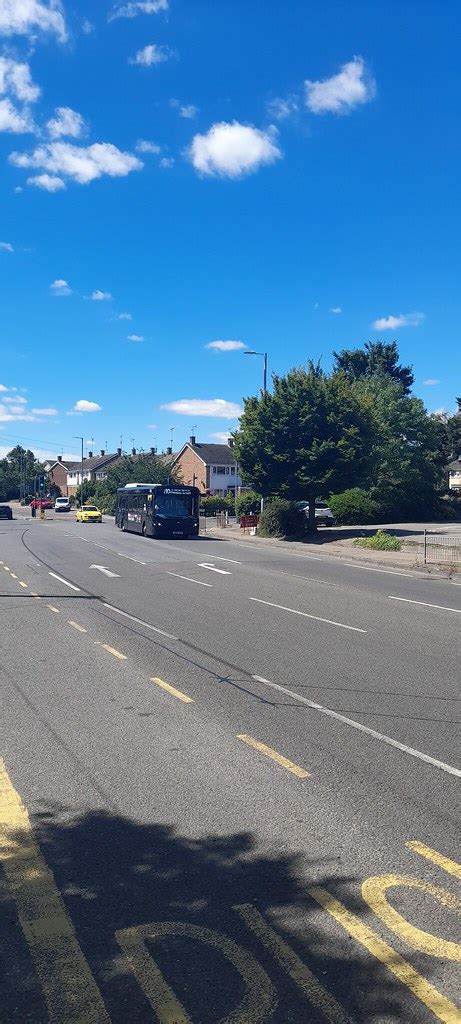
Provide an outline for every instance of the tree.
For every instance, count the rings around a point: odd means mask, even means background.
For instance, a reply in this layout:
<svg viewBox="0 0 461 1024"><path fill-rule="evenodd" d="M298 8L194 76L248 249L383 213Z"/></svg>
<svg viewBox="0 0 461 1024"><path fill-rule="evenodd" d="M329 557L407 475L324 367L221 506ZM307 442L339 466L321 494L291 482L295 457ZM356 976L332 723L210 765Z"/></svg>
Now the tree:
<svg viewBox="0 0 461 1024"><path fill-rule="evenodd" d="M30 450L26 450L18 444L7 454L6 458L0 461L0 500L11 500L19 497L22 484L27 492L33 489L35 476L43 472L43 464L36 460L34 453Z"/></svg>
<svg viewBox="0 0 461 1024"><path fill-rule="evenodd" d="M355 393L345 373L341 371L329 376L310 361L307 368L292 369L286 376L273 375L273 392L246 399L239 429L234 435L236 456L245 479L266 498L275 495L291 500L309 499L309 532L316 532L315 499L360 483L369 476L373 431L372 405L367 397Z"/></svg>
<svg viewBox="0 0 461 1024"><path fill-rule="evenodd" d="M403 388L405 394L409 394L414 381L414 375L410 366L403 366L398 363L399 355L396 341L389 343L377 342L366 342L363 349L343 350L338 353L334 352L335 362L333 372L343 371L350 381L371 377L388 377L400 384Z"/></svg>
<svg viewBox="0 0 461 1024"><path fill-rule="evenodd" d="M114 499L118 488L123 487L129 482L166 484L170 481L177 482L177 473L172 466L172 461L157 455L144 455L133 457L127 456L117 461L109 470L105 480L90 484L91 494L102 504L106 498ZM113 507L112 499L107 507ZM84 485L84 498L85 496L85 483Z"/></svg>

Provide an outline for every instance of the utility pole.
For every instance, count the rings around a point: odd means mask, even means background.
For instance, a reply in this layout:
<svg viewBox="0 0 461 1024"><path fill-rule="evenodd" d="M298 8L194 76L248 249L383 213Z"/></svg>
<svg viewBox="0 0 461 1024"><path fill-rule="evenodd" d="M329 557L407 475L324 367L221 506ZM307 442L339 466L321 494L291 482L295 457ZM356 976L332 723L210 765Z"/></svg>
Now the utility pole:
<svg viewBox="0 0 461 1024"><path fill-rule="evenodd" d="M81 441L81 494L80 503L81 503L80 507L83 508L83 484L84 462L84 438L79 436L73 436L77 439Z"/></svg>

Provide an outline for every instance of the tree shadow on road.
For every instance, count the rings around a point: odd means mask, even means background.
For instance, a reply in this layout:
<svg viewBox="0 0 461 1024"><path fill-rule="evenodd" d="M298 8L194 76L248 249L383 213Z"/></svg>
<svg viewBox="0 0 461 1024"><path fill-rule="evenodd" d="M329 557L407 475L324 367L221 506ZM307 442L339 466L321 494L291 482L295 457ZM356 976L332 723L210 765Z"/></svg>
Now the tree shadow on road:
<svg viewBox="0 0 461 1024"><path fill-rule="evenodd" d="M310 885L323 887L362 919L366 910L358 889L359 880L342 872L339 858L319 857L309 862L302 854L260 850L255 835L245 832L187 837L170 825L136 821L115 812L95 811L76 817L62 806L47 806L32 822L42 855L53 872L81 946L105 1001L112 1024L150 1024L156 1020L176 1022L176 1016L156 1016L123 951L115 933L146 924L172 922L169 934L155 935L153 929L144 932L145 948L194 1024L253 1024L269 1020L277 1024L331 1021L335 1024L403 1021L419 1024L432 1017L386 969L345 932L309 894ZM3 922L4 937L15 962L7 987L7 1020L40 1024L48 1019L11 900L6 901ZM289 963L266 925L293 951L315 976L326 994L314 1006L289 972ZM222 936L240 947L240 971L231 955ZM17 835L16 854L19 868L24 837ZM264 923L258 936L250 925L253 920ZM328 999L337 1000L338 1008L327 1012ZM242 1009L245 993L254 1009ZM262 980L270 979L268 990Z"/></svg>

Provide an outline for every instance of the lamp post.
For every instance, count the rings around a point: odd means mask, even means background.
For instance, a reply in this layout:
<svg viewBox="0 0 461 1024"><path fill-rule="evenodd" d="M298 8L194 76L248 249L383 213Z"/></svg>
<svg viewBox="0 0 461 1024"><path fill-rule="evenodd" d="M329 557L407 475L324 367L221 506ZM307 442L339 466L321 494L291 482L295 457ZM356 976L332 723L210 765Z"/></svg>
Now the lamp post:
<svg viewBox="0 0 461 1024"><path fill-rule="evenodd" d="M258 356L263 356L263 394L267 394L267 376L268 356L267 352L260 352L253 350L245 350L243 354L247 355Z"/></svg>
<svg viewBox="0 0 461 1024"><path fill-rule="evenodd" d="M84 457L84 438L79 436L74 436L74 438L81 441L81 492L80 496L81 504L81 509L83 506L83 489Z"/></svg>

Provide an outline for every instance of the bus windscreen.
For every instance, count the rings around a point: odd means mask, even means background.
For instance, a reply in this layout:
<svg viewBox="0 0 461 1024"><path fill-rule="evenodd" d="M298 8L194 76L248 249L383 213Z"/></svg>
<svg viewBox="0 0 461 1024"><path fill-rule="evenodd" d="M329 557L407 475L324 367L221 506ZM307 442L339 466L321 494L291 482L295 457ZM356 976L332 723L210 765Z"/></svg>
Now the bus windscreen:
<svg viewBox="0 0 461 1024"><path fill-rule="evenodd" d="M154 502L154 509L157 514L161 516L176 517L183 517L194 515L193 504L193 495L190 493L169 493L161 492L155 495Z"/></svg>

